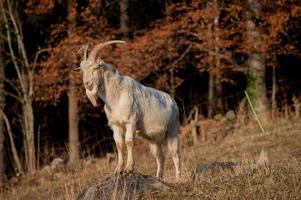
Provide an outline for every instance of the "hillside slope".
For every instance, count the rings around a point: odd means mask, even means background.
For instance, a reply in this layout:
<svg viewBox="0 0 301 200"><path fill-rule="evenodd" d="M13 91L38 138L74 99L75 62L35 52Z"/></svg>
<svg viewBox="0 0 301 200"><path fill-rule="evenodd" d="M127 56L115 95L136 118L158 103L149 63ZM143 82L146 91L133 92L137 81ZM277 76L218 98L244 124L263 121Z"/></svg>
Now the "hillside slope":
<svg viewBox="0 0 301 200"><path fill-rule="evenodd" d="M169 192L160 192L146 195L144 199L301 199L301 126L300 119L279 119L275 124L275 122L266 127L269 135L262 135L256 124L252 122L237 128L230 134L223 138L216 141L209 140L196 146L186 147L182 148L183 168L183 180L179 183L173 183L174 171L172 162L169 155L166 160L166 166L165 181L170 182L174 188ZM33 175L24 177L20 180L11 182L11 185L1 191L0 195L1 199L75 199L79 192L87 185L109 176L113 171L115 165L109 166L105 159L96 159L90 158L83 161L74 167L68 167L64 166L51 170L42 170ZM230 161L235 163L234 171L218 171L210 173L206 173L196 177L195 181L190 180L191 170L197 163L220 162ZM136 168L139 173L154 175L156 168L156 164L153 157L149 154L143 151L137 149L136 156Z"/></svg>

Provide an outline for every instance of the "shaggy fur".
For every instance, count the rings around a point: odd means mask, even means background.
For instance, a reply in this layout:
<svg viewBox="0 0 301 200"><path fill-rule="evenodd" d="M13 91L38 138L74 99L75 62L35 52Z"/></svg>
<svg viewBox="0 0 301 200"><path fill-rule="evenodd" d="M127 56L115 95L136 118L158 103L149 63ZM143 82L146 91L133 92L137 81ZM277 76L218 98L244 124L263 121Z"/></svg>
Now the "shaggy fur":
<svg viewBox="0 0 301 200"><path fill-rule="evenodd" d="M164 168L164 158L161 145L165 140L172 155L175 166L177 180L180 176L180 163L178 138L179 130L179 113L177 105L174 99L166 93L153 88L144 86L130 77L121 75L114 68L102 61L94 62L88 59L81 62L81 69L83 73L83 80L87 95L93 105L97 107L99 98L105 103L105 111L109 125L113 131L117 149L118 157L118 163L114 173L129 172L133 171L134 164L133 151L133 141L136 134L140 135L148 141L150 145L150 150L155 157L157 162L157 177L162 177ZM127 149L127 165L123 171L123 152L125 144Z"/></svg>

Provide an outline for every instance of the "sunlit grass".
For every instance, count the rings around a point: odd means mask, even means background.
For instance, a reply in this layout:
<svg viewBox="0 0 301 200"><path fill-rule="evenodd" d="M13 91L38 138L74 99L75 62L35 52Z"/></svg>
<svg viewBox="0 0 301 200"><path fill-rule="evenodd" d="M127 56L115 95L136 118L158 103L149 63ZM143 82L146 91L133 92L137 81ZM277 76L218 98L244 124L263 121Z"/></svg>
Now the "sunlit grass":
<svg viewBox="0 0 301 200"><path fill-rule="evenodd" d="M300 119L296 118L285 119L280 117L276 122L264 125L269 134L262 136L259 129L253 121L243 127L235 128L232 133L217 141L211 140L201 143L197 146L186 147L182 148L182 179L179 183L175 183L174 178L174 170L171 158L167 156L166 163L165 180L174 186L170 192L157 192L149 194L143 198L148 199L264 199L301 199L301 169L300 165L301 159L301 126ZM82 160L77 166L71 167L64 167L49 171L40 171L33 175L26 176L19 181L6 187L0 194L2 199L76 199L77 195L88 185L103 179L112 174L114 165L109 167L105 158L98 158L93 161ZM231 161L235 163L234 171L222 171L211 173L206 173L199 176L193 182L190 178L191 169L198 163L205 163L215 161ZM137 171L143 174L155 175L156 165L154 158L148 153L144 152L135 152Z"/></svg>

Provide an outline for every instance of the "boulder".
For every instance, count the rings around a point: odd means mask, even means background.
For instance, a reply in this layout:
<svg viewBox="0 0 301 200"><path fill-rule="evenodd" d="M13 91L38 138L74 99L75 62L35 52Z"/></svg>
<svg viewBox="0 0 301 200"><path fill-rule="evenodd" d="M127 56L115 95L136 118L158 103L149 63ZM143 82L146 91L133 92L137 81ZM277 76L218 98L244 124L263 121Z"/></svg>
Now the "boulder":
<svg viewBox="0 0 301 200"><path fill-rule="evenodd" d="M96 200L100 199L104 200L108 199L139 199L151 192L158 191L165 191L171 189L168 185L162 181L154 177L137 173L123 173L125 174L115 175L111 176L103 180L86 187L82 192L78 195L77 200Z"/></svg>
<svg viewBox="0 0 301 200"><path fill-rule="evenodd" d="M59 158L55 158L51 161L50 166L51 169L56 169L63 166L64 164L64 160L63 159L58 157Z"/></svg>
<svg viewBox="0 0 301 200"><path fill-rule="evenodd" d="M232 110L228 111L225 115L225 116L228 120L233 121L236 117L236 115L234 111Z"/></svg>

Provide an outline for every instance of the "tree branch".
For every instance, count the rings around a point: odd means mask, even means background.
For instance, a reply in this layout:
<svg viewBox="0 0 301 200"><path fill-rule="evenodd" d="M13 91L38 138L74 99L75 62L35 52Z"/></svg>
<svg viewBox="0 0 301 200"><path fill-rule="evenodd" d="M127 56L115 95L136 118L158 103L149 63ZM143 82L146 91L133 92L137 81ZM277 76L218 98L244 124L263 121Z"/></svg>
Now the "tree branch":
<svg viewBox="0 0 301 200"><path fill-rule="evenodd" d="M6 14L6 10L4 8L3 1L0 1L1 5L2 13L5 24L7 35L7 41L10 53L10 55L12 59L13 64L17 74L18 78L19 79L22 90L25 91L26 88L25 87L22 80L22 77L19 65L18 65L17 61L12 45L11 35L10 31L9 24Z"/></svg>
<svg viewBox="0 0 301 200"><path fill-rule="evenodd" d="M3 117L5 123L9 138L12 151L14 160L16 165L16 167L18 171L18 173L24 174L24 171L19 158L18 153L16 149L16 147L14 142L13 135L9 121L6 115L3 111L4 110L0 109L0 113Z"/></svg>
<svg viewBox="0 0 301 200"><path fill-rule="evenodd" d="M5 77L0 76L0 79L4 80L4 81L12 87L17 93L19 97L22 97L21 91L19 89L14 83Z"/></svg>
<svg viewBox="0 0 301 200"><path fill-rule="evenodd" d="M17 22L12 9L11 2L8 0L8 4L9 14L11 20L15 31L16 37L17 35L18 44L20 48L25 65L28 70L29 70L29 64L28 60L27 55L23 41L23 39L22 30L21 32L18 26L18 22Z"/></svg>
<svg viewBox="0 0 301 200"><path fill-rule="evenodd" d="M173 63L168 66L169 69L170 67L175 65L179 63L186 55L190 50L194 43L190 43L188 47L186 49L181 55L178 59L176 59Z"/></svg>
<svg viewBox="0 0 301 200"><path fill-rule="evenodd" d="M15 99L19 102L22 103L23 102L22 99L18 96L12 93L5 90L4 90L0 92L6 93L4 94L8 96L9 96Z"/></svg>
<svg viewBox="0 0 301 200"><path fill-rule="evenodd" d="M45 49L40 49L35 53L34 60L34 64L36 64L39 56L41 56L39 55L45 52L48 52L52 49L50 48L43 48Z"/></svg>

